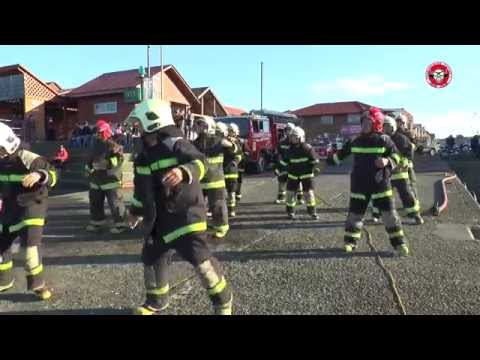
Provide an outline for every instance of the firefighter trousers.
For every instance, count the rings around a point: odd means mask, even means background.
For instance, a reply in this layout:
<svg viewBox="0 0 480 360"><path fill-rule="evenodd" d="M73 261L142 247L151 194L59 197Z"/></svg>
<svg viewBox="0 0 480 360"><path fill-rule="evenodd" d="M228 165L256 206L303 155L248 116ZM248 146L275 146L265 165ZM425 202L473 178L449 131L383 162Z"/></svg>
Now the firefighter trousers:
<svg viewBox="0 0 480 360"><path fill-rule="evenodd" d="M125 208L122 191L119 187L115 189L105 190L90 189L89 193L91 222L94 225L100 225L105 223L106 218L104 204L106 197L115 224L123 224L125 217Z"/></svg>
<svg viewBox="0 0 480 360"><path fill-rule="evenodd" d="M420 204L418 200L415 196L413 189L408 179L399 179L397 180L391 180L392 187L396 189L398 193L401 200L403 206L403 210L407 216L414 216L419 214L420 210ZM376 219L381 217L381 210L374 206L372 208L373 215Z"/></svg>
<svg viewBox="0 0 480 360"><path fill-rule="evenodd" d="M316 214L316 201L314 189L314 178L299 179L295 179L287 178L286 191L287 189L286 208L288 213L294 213L297 202L301 200L304 196L307 207L309 214Z"/></svg>
<svg viewBox="0 0 480 360"><path fill-rule="evenodd" d="M287 189L288 175L286 172L279 175L277 176L278 184L278 194L277 199L280 200L285 200L287 195ZM297 195L297 202L300 202L304 195L304 188L302 184L302 182L298 182L298 189L295 190Z"/></svg>
<svg viewBox="0 0 480 360"><path fill-rule="evenodd" d="M212 213L212 229L218 232L225 233L229 230L228 219L228 214L226 198L226 188L219 188L217 189L204 189L203 192L204 196L207 198L209 211Z"/></svg>
<svg viewBox="0 0 480 360"><path fill-rule="evenodd" d="M344 239L345 243L356 245L357 241L361 239L363 226L363 219L370 200L373 202L373 206L379 209L381 213L383 222L390 239L391 244L395 247L406 242L400 218L396 210L393 195L393 191L390 189L381 193L351 193L349 212L346 222Z"/></svg>
<svg viewBox="0 0 480 360"><path fill-rule="evenodd" d="M233 211L235 211L236 203L236 191L238 187L238 173L234 173L236 174L225 174L225 179L227 194L227 208L229 213Z"/></svg>
<svg viewBox="0 0 480 360"><path fill-rule="evenodd" d="M26 208L23 218L13 223L2 222L0 232L0 291L6 290L12 287L14 283L12 248L14 242L19 236L21 241L21 245L24 257L24 267L26 274L28 290L35 291L41 289L45 286L44 271L41 254L41 243L45 221L46 202ZM40 217L42 213L44 217Z"/></svg>
<svg viewBox="0 0 480 360"><path fill-rule="evenodd" d="M232 296L230 288L225 279L223 270L219 262L210 252L205 242L205 233L192 233L181 237L168 244L160 240L149 239L145 242L142 253L142 259L144 266L144 277L146 292L146 304L158 309L164 308L168 303L170 284L169 272L172 261L173 253L176 252L185 260L193 266L214 307L222 307L227 305L231 306Z"/></svg>
<svg viewBox="0 0 480 360"><path fill-rule="evenodd" d="M237 186L236 191L235 192L237 197L241 197L241 191L243 180L243 171L239 171L238 175Z"/></svg>

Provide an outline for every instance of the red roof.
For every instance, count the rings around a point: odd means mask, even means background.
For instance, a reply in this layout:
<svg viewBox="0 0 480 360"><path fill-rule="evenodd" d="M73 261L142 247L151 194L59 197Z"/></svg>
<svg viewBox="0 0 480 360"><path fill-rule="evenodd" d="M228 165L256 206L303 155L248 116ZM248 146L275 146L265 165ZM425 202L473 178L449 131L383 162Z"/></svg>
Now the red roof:
<svg viewBox="0 0 480 360"><path fill-rule="evenodd" d="M324 115L347 114L360 113L370 108L372 106L356 101L350 101L352 102L347 102L325 103L317 104L307 107L292 111L290 112L300 117L317 116Z"/></svg>
<svg viewBox="0 0 480 360"><path fill-rule="evenodd" d="M114 92L121 92L125 89L135 87L140 84L138 69L133 69L131 70L121 71L105 73L90 81L72 90L68 95L73 97L100 94L106 94ZM151 76L155 75L161 71L161 66L150 67ZM172 65L163 65L164 70L168 70Z"/></svg>
<svg viewBox="0 0 480 360"><path fill-rule="evenodd" d="M239 116L245 113L247 113L248 112L242 109L228 106L225 105L224 107L227 113L227 115L234 116Z"/></svg>

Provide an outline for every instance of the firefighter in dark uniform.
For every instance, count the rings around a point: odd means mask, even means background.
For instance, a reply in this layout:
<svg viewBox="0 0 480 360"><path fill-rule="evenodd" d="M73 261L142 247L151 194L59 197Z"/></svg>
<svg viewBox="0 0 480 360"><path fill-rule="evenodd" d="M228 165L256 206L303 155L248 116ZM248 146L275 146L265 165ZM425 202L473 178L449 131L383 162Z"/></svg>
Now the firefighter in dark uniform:
<svg viewBox="0 0 480 360"><path fill-rule="evenodd" d="M408 166L413 156L414 147L409 138L397 131L395 119L385 115L384 124L384 133L391 137L391 138L399 152L401 160L397 167L393 170L391 178L391 185L397 190L403 205L404 211L407 216L413 219L417 225L423 224L424 221L420 214L420 203L413 192L410 183L408 170ZM373 212L374 217L380 218L380 213L378 209L374 207Z"/></svg>
<svg viewBox="0 0 480 360"><path fill-rule="evenodd" d="M289 137L290 145L289 149L284 155L284 161L286 165L287 175L287 188L286 209L288 214L291 219L295 219L296 193L301 183L305 193L305 198L309 215L316 220L319 218L316 212L316 202L314 188L314 176L319 173L319 159L317 154L310 144L305 143L305 132L299 127L295 127L290 133Z"/></svg>
<svg viewBox="0 0 480 360"><path fill-rule="evenodd" d="M233 123L228 125L227 136L228 134L227 140L234 144L237 150L233 153L230 149L226 149L224 153L224 171L227 193L227 205L229 217L236 217L235 207L236 209L236 191L238 187L238 176L239 172L238 168L242 158L242 146L239 140L239 129L237 125Z"/></svg>
<svg viewBox="0 0 480 360"><path fill-rule="evenodd" d="M390 174L400 161L400 155L393 142L387 135L382 134L384 116L378 108L372 108L368 111L363 113L361 117L362 134L356 138L339 151L328 158L327 164L338 164L352 153L354 157L353 168L351 175L351 188L349 212L346 222L344 239L345 243L344 250L351 253L357 246L357 242L361 237L363 225L363 217L371 198L374 206L380 209L383 222L385 226L395 253L402 256L407 256L409 252L402 227L401 221L396 211L390 180Z"/></svg>
<svg viewBox="0 0 480 360"><path fill-rule="evenodd" d="M229 230L228 217L228 213L226 201L226 187L223 169L224 153L226 149L230 149L231 154L236 152L236 146L228 140L215 135L216 127L215 121L210 117L204 115L193 120L195 129L198 134L198 138L194 141L194 145L207 157L207 170L205 175L201 181L201 185L204 194L208 201L208 208L212 215L212 220L213 236L217 238L221 238L225 237Z"/></svg>
<svg viewBox="0 0 480 360"><path fill-rule="evenodd" d="M142 137L145 150L135 159L134 195L129 212L129 223L132 228L142 219L145 238L142 256L146 291L146 302L135 310L135 314L150 315L159 313L168 306L170 250L174 250L193 265L213 305L215 314L222 315L230 315L232 311L232 294L224 276L222 268L217 260L213 257L205 243L207 226L204 201L199 181L206 175L205 157L187 140L183 139L181 130L174 125L169 103L159 100L148 99L140 103L129 116L128 121L141 123Z"/></svg>
<svg viewBox="0 0 480 360"><path fill-rule="evenodd" d="M40 248L48 205L48 190L56 185L57 179L55 169L45 158L24 149L20 148L21 141L7 125L0 123L0 194L2 198L2 207L0 213L0 292L8 290L14 286L12 251L12 243L20 236L22 248L25 254L25 261L24 266L26 273L28 290L32 291L36 297L42 300L48 300L53 295L46 285Z"/></svg>
<svg viewBox="0 0 480 360"><path fill-rule="evenodd" d="M121 189L122 185L122 175L123 153L122 147L116 143L111 139L112 135L111 129L109 124L103 120L97 121L97 138L88 162L85 167L88 176L89 184L90 213L91 217L90 223L87 227L87 231L97 231L107 224L104 208L105 197L107 200L114 219L114 223L110 230L111 234L117 234L123 232L128 229L125 219L125 208Z"/></svg>
<svg viewBox="0 0 480 360"><path fill-rule="evenodd" d="M413 134L408 128L407 122L407 118L404 114L399 114L396 119L397 127L397 131L401 134L406 135L412 143L415 151L417 146L416 140ZM415 196L418 198L418 195L416 183L416 175L414 169L414 156L412 153L412 157L409 161L408 168L409 177L411 185L412 190Z"/></svg>
<svg viewBox="0 0 480 360"><path fill-rule="evenodd" d="M246 170L247 161L248 157L250 154L250 150L246 140L241 138L239 133L237 138L238 140L238 144L240 145L240 149L239 151L241 158L238 167L238 177L236 193L236 199L237 203L241 200L242 196L241 190L242 192L243 177Z"/></svg>

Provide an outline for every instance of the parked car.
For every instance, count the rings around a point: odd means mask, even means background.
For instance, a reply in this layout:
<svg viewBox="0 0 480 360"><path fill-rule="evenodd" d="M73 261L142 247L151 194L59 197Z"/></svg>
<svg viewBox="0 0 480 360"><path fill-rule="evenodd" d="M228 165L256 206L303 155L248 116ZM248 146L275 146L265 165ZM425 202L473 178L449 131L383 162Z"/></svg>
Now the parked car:
<svg viewBox="0 0 480 360"><path fill-rule="evenodd" d="M332 143L326 140L317 140L311 143L314 149L317 153L319 155L320 159L326 159L329 155L333 154L333 148Z"/></svg>

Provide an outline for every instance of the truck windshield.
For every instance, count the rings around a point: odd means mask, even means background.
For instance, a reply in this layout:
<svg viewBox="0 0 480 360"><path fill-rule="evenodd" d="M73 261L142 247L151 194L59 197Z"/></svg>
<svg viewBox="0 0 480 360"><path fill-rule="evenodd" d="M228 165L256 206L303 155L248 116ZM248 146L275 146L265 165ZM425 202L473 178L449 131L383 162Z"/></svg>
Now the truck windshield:
<svg viewBox="0 0 480 360"><path fill-rule="evenodd" d="M248 136L250 119L247 117L225 117L223 118L215 118L216 122L222 122L228 125L232 123L236 124L239 128L240 132L240 136L241 138L245 138Z"/></svg>

